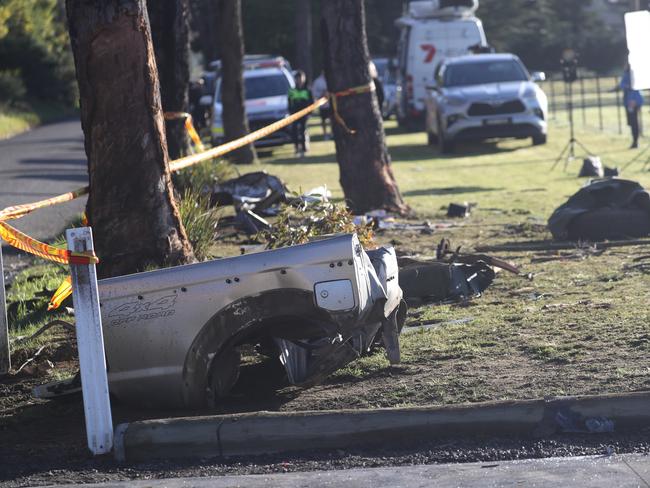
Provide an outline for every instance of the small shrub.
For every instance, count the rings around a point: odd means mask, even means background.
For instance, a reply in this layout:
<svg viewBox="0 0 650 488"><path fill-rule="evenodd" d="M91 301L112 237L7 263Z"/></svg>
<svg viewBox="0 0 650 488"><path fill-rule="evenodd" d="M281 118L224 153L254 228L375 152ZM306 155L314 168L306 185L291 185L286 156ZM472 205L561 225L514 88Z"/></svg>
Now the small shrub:
<svg viewBox="0 0 650 488"><path fill-rule="evenodd" d="M352 215L346 207L328 202L316 202L314 203L303 203L298 206L292 206L288 205L282 209L271 229L262 232L258 235L258 239L266 242L268 249L290 246L305 243L318 236L343 233L357 233L363 246L370 249L375 246L373 239L373 233L371 225L355 225Z"/></svg>
<svg viewBox="0 0 650 488"><path fill-rule="evenodd" d="M224 160L219 161L215 160L208 160L173 174L173 180L176 190L182 194L191 191L197 194L203 194L210 193L212 188L216 182L223 181L237 176L236 170L231 164Z"/></svg>
<svg viewBox="0 0 650 488"><path fill-rule="evenodd" d="M209 252L214 242L216 234L219 217L219 210L210 207L210 202L209 195L203 195L196 193L188 188L184 193L179 203L179 210L183 224L189 239L194 249L195 256L200 262L210 257Z"/></svg>
<svg viewBox="0 0 650 488"><path fill-rule="evenodd" d="M26 94L26 89L21 77L19 70L4 70L0 72L0 101L4 102L12 106L17 101L22 99Z"/></svg>

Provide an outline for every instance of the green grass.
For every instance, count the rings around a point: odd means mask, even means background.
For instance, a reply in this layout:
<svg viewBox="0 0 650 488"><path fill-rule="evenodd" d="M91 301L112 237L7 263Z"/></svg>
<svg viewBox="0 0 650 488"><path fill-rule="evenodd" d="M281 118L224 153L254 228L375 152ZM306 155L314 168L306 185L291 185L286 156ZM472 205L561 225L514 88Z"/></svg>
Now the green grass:
<svg viewBox="0 0 650 488"><path fill-rule="evenodd" d="M472 322L456 325L443 325L428 331L402 337L402 365L392 368L381 353L359 359L337 373L325 385L309 391L284 405L283 409L332 408L326 393L335 387L337 407L370 407L543 397L550 395L585 394L650 389L650 309L650 274L631 267L635 258L650 253L650 248L632 247L607 251L598 257L566 250L567 261L536 262L535 258L558 257L560 253L505 253L501 256L520 266L525 275L530 273L533 280L501 272L483 297L462 305L425 306L413 309L407 322L436 321L443 322L471 317ZM468 250L480 244L551 238L544 225L552 212L587 181L576 177L582 160L571 161L564 172L564 160L553 170L552 165L569 138L567 122L560 119L551 122L548 145L533 148L529 140L513 140L465 145L452 155L442 155L427 145L425 133L401 133L392 121L387 123L387 140L400 190L421 221L446 222L446 207L452 201L478 203L469 219L454 222L455 227L426 236L415 232L389 232L378 235L380 242L393 243L402 253L432 257L437 243L444 236ZM335 198L342 199L333 142L319 140L320 129L312 125L312 152L302 160L295 159L289 147L275 151L272 157L262 160L264 169L283 178L290 188L306 189L326 183ZM639 152L630 150L626 126L623 136L618 134L614 111L605 114L603 132L591 125L577 124L577 138L607 165L621 167ZM644 171L640 161L623 171L622 176L650 186L650 172Z"/></svg>
<svg viewBox="0 0 650 488"><path fill-rule="evenodd" d="M8 138L30 129L40 124L71 116L76 113L76 110L57 103L33 101L32 102L20 104L20 107L9 107L0 105L0 140Z"/></svg>
<svg viewBox="0 0 650 488"><path fill-rule="evenodd" d="M529 140L510 140L460 146L454 155L440 155L436 149L427 146L425 133L400 133L393 122L387 122L387 140L395 174L401 191L409 205L423 218L442 218L441 208L453 200L480 203L477 211L480 216L498 217L490 208L499 208L506 212L524 211L544 221L561 202L580 188L584 181L576 178L581 162L577 160L569 164L567 172L563 171L564 160L552 171L553 162L569 139L568 129L564 123L551 122L548 145L533 147ZM311 153L302 160L294 158L290 147L286 146L275 152L272 158L262 159L264 169L283 178L290 187L306 189L323 184L327 185L337 199L343 199L332 141L313 141ZM614 131L602 131L578 126L576 136L593 153L601 156L604 164L615 167L623 165L638 153L627 149L629 145L627 134L620 136ZM629 168L622 176L638 180L646 186L650 186L650 173L640 171L643 163L637 163ZM513 222L523 220L506 214L499 220ZM312 126L312 132L319 136L321 130ZM241 172L247 172L247 168L240 167ZM647 139L643 139L642 144L650 143Z"/></svg>
<svg viewBox="0 0 650 488"><path fill-rule="evenodd" d="M411 309L407 322L437 321L442 324L428 331L402 336L402 365L390 367L382 352L358 360L336 373L325 384L296 394L280 407L287 410L353 407L369 407L544 397L551 395L586 394L650 389L650 309L650 275L633 260L650 254L648 246L611 249L598 256L579 251L503 253L502 257L522 267L521 277L501 272L483 296L466 304L431 305ZM565 172L563 161L552 171L553 162L568 140L568 127L561 121L552 121L548 145L533 148L528 139L465 145L452 155L441 156L435 148L427 147L425 133L401 133L392 122L387 123L388 143L398 184L405 198L418 215L415 221L448 222L444 210L452 200L478 203L470 218L453 222L454 226L428 235L410 231L378 233L380 243L393 243L401 253L432 257L437 243L444 237L468 250L480 244L550 238L544 224L550 213L586 182L576 177L581 162L571 162ZM320 140L320 129L312 126L312 152L302 160L295 159L289 146L275 150L273 156L262 159L262 168L282 178L293 190L305 190L326 183L336 199L342 199L333 142ZM628 150L628 135L619 136L615 128L602 131L578 126L577 137L609 166L622 166L639 152ZM34 306L40 311L63 275L48 271L42 281L21 278L10 291L10 303L27 299L43 290L43 302ZM633 164L622 175L650 187L650 172L642 171L642 163ZM25 312L22 329L34 328L45 319ZM239 242L223 242L220 252L230 245L230 255L239 254ZM471 318L472 322L445 326L448 321ZM238 168L242 173L260 170L260 166ZM540 262L538 258L558 258L564 255L566 260Z"/></svg>

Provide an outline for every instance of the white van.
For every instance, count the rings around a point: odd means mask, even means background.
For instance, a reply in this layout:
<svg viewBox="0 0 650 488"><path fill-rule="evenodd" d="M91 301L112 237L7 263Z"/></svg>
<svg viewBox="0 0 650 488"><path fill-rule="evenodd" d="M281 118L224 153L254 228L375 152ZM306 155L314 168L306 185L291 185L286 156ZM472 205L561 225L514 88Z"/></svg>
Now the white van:
<svg viewBox="0 0 650 488"><path fill-rule="evenodd" d="M429 0L409 2L407 13L395 22L401 30L398 52L397 96L397 114L400 125L412 128L419 128L424 125L426 87L433 84L435 68L446 58L468 54L475 47L487 48L487 42L481 21L473 15L478 7L478 0Z"/></svg>

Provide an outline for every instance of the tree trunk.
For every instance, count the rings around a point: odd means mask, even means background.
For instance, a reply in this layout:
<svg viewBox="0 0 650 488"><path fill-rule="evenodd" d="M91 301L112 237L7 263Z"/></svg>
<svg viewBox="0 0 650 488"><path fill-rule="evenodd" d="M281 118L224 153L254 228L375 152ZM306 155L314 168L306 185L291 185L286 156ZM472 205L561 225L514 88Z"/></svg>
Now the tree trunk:
<svg viewBox="0 0 650 488"><path fill-rule="evenodd" d="M192 49L195 51L200 51L203 57L203 62L204 68L208 69L210 63L216 60L218 55L217 45L218 47L217 33L215 26L217 17L216 6L216 0L190 0L190 13L192 30L198 34L196 38L192 40ZM161 0L151 0L154 1L163 1Z"/></svg>
<svg viewBox="0 0 650 488"><path fill-rule="evenodd" d="M223 107L223 116L224 134L227 142L247 135L249 130L244 101L243 67L244 46L240 0L217 0L218 4L217 10L218 14L217 23L221 64L221 96ZM254 147L250 144L232 153L234 161L240 164L249 164L254 162L256 158Z"/></svg>
<svg viewBox="0 0 650 488"><path fill-rule="evenodd" d="M308 80L312 80L313 73L312 62L312 13L311 4L312 0L296 0L295 29L295 67L305 72Z"/></svg>
<svg viewBox="0 0 650 488"><path fill-rule="evenodd" d="M189 66L189 11L188 0L163 0L153 1L149 0L147 4L156 61L160 83L162 106L164 112L188 112ZM184 125L184 119L165 120L166 133L169 157L174 160L188 153L188 139Z"/></svg>
<svg viewBox="0 0 650 488"><path fill-rule="evenodd" d="M169 168L158 80L147 13L144 0L105 0L101 2L90 2L86 0L66 0L67 15L80 95L81 119L89 168L90 186L87 213L94 230L95 247L101 260L99 272L102 277L121 275L142 270L149 265L173 265L191 262L194 257L174 200Z"/></svg>
<svg viewBox="0 0 650 488"><path fill-rule="evenodd" d="M338 112L349 128L357 132L351 134L340 124L333 120L333 129L340 172L340 180L348 206L356 214L380 208L406 215L410 210L400 193L390 165L390 157L387 150L382 120L375 93L369 92L337 98ZM363 0L328 0L321 2L321 30L324 53L324 68L329 92L334 93L351 88L368 85L371 81L369 70L369 57L366 36Z"/></svg>

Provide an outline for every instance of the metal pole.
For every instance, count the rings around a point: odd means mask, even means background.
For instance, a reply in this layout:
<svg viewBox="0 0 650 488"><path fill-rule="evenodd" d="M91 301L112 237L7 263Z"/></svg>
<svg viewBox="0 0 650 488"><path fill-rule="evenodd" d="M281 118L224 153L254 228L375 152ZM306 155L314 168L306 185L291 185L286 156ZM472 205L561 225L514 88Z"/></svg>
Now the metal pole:
<svg viewBox="0 0 650 488"><path fill-rule="evenodd" d="M6 310L4 275L2 252L2 249L0 245L0 376L8 373L11 368L11 362L9 342L8 325Z"/></svg>
<svg viewBox="0 0 650 488"><path fill-rule="evenodd" d="M557 116L556 111L557 110L556 103L557 103L556 99L555 86L554 81L551 76L550 80L551 101L551 107L552 119L556 119Z"/></svg>
<svg viewBox="0 0 650 488"><path fill-rule="evenodd" d="M109 394L101 316L98 289L96 268L94 264L88 265L70 265L73 289L73 302L75 311L77 340L81 377L87 439L88 446L94 455L109 453L113 446L113 426ZM81 252L94 250L91 228L85 227L65 231L69 250Z"/></svg>
<svg viewBox="0 0 650 488"><path fill-rule="evenodd" d="M604 128L603 123L602 102L601 91L600 78L597 74L596 78L597 100L598 105L599 125L601 132Z"/></svg>
<svg viewBox="0 0 650 488"><path fill-rule="evenodd" d="M620 92L618 87L620 86L620 81L617 76L616 78L615 76L616 86L616 108L618 123L618 128L619 134L623 135L622 134L622 123L620 109L621 111L621 105Z"/></svg>
<svg viewBox="0 0 650 488"><path fill-rule="evenodd" d="M643 137L644 135L643 113L643 108L642 106L639 110L639 133L640 137Z"/></svg>
<svg viewBox="0 0 650 488"><path fill-rule="evenodd" d="M580 82L581 102L583 125L584 127L586 124L586 110L585 95L584 80L581 76L580 78Z"/></svg>

